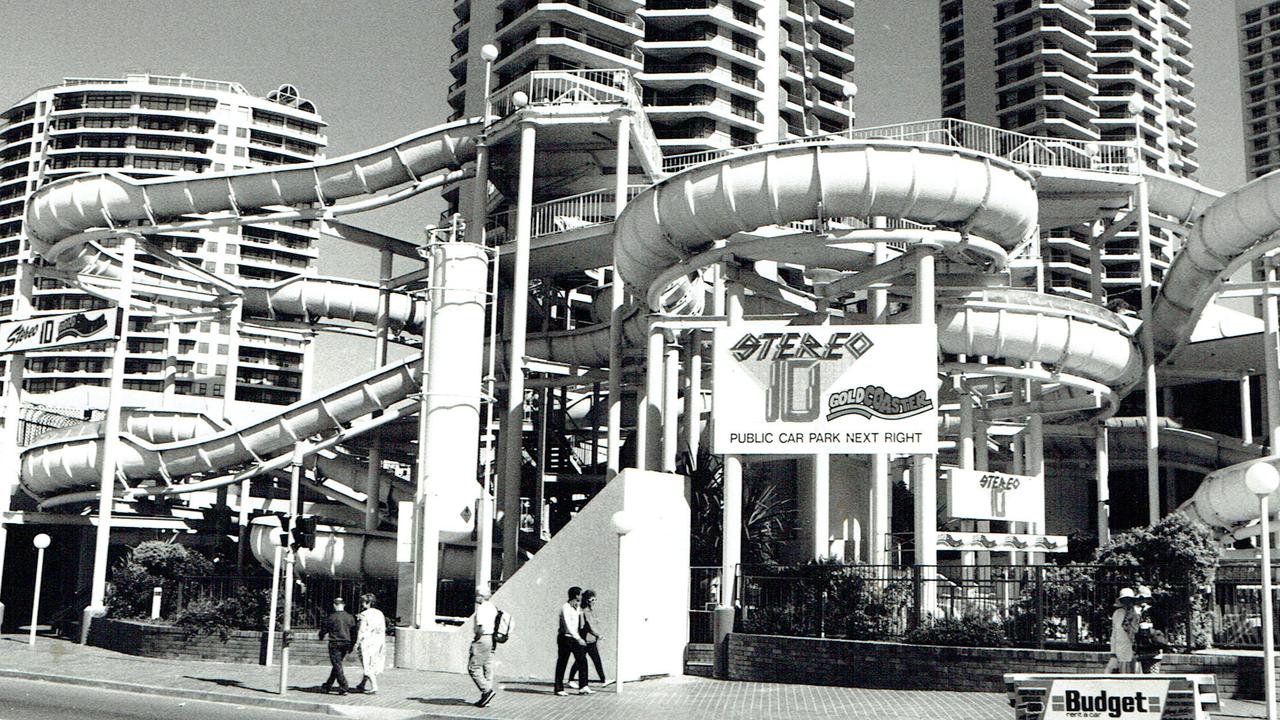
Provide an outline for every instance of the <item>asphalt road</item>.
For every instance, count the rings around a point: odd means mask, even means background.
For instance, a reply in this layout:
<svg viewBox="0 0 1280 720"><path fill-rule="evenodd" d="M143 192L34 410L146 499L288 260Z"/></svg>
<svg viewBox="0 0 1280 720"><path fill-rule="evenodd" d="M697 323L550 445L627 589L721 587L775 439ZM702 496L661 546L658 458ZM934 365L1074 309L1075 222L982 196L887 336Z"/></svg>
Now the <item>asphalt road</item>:
<svg viewBox="0 0 1280 720"><path fill-rule="evenodd" d="M314 720L333 716L283 711L260 707L181 699L27 680L0 678L0 720L59 720L71 718L83 718L95 720L245 720L249 718L268 718L272 720Z"/></svg>

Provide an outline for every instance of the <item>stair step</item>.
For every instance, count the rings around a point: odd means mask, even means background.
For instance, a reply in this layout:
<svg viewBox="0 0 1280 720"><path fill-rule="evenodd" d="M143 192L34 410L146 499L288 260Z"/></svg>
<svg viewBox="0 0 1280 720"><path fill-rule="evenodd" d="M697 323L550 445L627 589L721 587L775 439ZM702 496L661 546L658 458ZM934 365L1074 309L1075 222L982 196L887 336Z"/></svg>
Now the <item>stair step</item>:
<svg viewBox="0 0 1280 720"><path fill-rule="evenodd" d="M686 662L684 667L685 675L689 676L706 677L712 677L714 673L714 662Z"/></svg>

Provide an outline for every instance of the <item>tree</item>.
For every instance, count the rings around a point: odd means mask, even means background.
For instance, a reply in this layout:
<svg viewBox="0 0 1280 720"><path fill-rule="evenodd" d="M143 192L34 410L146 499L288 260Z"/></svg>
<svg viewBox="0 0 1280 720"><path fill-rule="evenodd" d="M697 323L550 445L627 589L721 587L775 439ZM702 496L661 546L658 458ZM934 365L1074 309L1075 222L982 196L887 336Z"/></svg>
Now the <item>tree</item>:
<svg viewBox="0 0 1280 720"><path fill-rule="evenodd" d="M179 577L210 574L213 564L202 555L181 545L160 541L146 541L134 547L113 569L106 601L109 616L120 618L145 618L150 616L153 587L162 587L162 615L167 616L176 609L176 596Z"/></svg>

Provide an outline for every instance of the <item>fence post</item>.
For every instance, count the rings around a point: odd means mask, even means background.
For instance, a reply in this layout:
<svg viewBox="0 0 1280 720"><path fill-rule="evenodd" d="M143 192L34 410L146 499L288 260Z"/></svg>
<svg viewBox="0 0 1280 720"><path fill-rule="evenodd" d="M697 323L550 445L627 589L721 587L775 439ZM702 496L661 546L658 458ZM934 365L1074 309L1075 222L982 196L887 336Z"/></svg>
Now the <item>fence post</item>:
<svg viewBox="0 0 1280 720"><path fill-rule="evenodd" d="M911 565L912 579L912 589L913 607L909 617L909 629L917 629L921 624L923 586L922 566L918 565Z"/></svg>
<svg viewBox="0 0 1280 720"><path fill-rule="evenodd" d="M825 619L826 605L828 596L828 592L824 589L821 594L819 608L819 638L825 638Z"/></svg>
<svg viewBox="0 0 1280 720"><path fill-rule="evenodd" d="M1045 644L1044 634L1044 602L1043 577L1044 565L1035 565L1036 577L1036 583L1035 587L1036 601L1036 640L1037 648L1043 649Z"/></svg>

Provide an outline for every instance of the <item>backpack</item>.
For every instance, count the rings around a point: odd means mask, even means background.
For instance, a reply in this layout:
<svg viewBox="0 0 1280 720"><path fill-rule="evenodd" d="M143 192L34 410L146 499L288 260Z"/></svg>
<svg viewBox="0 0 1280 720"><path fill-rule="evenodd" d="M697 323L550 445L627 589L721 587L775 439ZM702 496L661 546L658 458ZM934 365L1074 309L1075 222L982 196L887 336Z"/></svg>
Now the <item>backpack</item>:
<svg viewBox="0 0 1280 720"><path fill-rule="evenodd" d="M509 639L513 624L513 617L508 613L498 610L495 620L495 627L493 635L493 639L495 643L505 643Z"/></svg>

